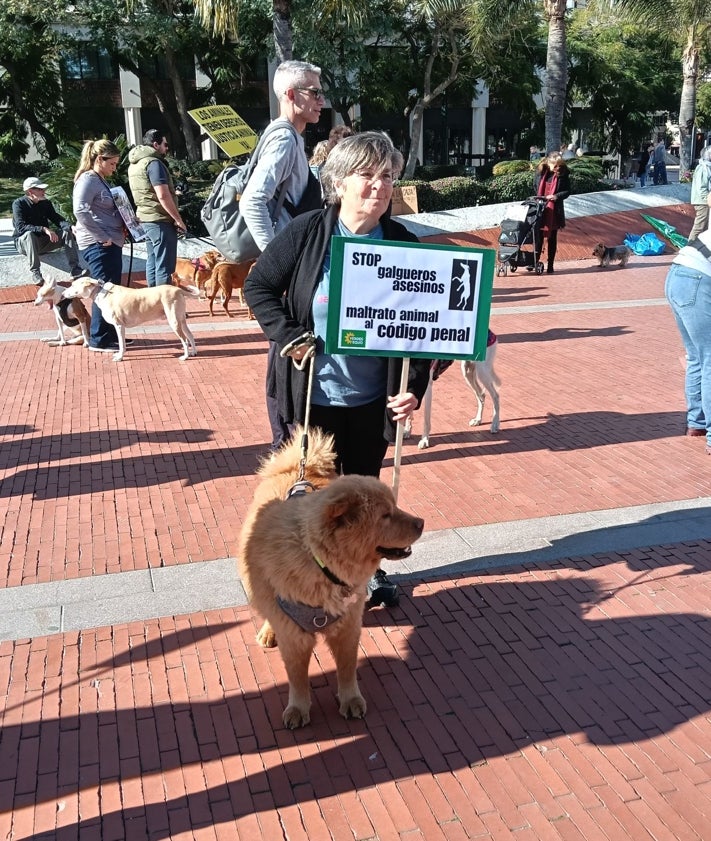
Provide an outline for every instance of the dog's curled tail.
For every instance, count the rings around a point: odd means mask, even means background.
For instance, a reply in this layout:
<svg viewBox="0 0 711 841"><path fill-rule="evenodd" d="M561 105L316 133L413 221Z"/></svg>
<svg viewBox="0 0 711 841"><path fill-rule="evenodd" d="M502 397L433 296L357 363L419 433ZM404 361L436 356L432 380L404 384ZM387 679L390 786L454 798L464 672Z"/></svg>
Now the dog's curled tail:
<svg viewBox="0 0 711 841"><path fill-rule="evenodd" d="M307 432L306 465L306 477L313 480L318 478L329 479L335 475L336 454L334 448L334 439L332 435L325 433L318 427L310 427ZM292 438L284 444L269 458L262 463L257 472L261 477L270 477L298 472L299 465L302 457L302 444L304 433L303 427L299 425L294 428Z"/></svg>

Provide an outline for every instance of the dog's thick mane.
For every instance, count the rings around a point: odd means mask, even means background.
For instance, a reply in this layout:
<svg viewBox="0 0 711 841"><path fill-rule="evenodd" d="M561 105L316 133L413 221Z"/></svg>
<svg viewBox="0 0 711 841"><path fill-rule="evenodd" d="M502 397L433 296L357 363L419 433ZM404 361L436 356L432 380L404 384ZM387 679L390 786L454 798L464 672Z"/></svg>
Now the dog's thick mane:
<svg viewBox="0 0 711 841"><path fill-rule="evenodd" d="M308 431L306 469L306 478L311 481L318 479L329 480L335 476L336 455L333 436L325 433L318 428L311 427ZM301 455L301 444L304 431L301 426L296 426L291 440L284 445L272 456L263 462L256 473L261 477L290 476L294 473L294 481L298 472Z"/></svg>

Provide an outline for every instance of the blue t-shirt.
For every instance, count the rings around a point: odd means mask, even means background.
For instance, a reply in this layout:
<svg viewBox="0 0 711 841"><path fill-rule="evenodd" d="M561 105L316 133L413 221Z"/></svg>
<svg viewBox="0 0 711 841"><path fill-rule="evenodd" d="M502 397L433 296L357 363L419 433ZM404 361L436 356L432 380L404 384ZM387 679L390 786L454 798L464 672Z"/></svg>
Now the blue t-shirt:
<svg viewBox="0 0 711 841"><path fill-rule="evenodd" d="M363 356L329 355L324 353L328 309L330 278L330 247L324 258L322 278L316 289L312 307L316 340L316 355L314 359L314 377L312 389L312 403L322 406L352 407L365 405L385 396L387 379L387 361L383 358ZM369 234L361 235L352 234L339 219L333 236L361 236L365 239L383 239L383 231L380 223Z"/></svg>

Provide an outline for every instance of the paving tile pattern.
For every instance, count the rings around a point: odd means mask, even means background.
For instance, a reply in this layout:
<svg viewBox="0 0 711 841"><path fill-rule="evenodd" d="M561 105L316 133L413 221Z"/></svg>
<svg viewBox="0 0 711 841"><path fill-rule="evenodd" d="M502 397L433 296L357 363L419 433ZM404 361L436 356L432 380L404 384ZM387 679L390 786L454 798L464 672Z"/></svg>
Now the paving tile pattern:
<svg viewBox="0 0 711 841"><path fill-rule="evenodd" d="M236 330L222 316L212 319L213 332L196 332L199 357L182 364L176 339L169 333L138 335L123 364L76 347L52 348L36 340L0 341L1 365L6 374L0 405L5 423L0 430L0 580L8 586L233 556L242 516L255 481L254 472L267 443L267 423L263 397L266 344L261 331L242 317ZM498 436L467 426L475 411L471 394L454 366L436 385L431 450L419 451L415 437L404 444L400 502L425 520L428 531L709 495L708 470L702 439L684 439L682 348L670 310L663 300L663 280L671 256L638 259L627 268L598 271L591 261L562 263L553 276L518 272L496 280L491 323L500 340L496 367L502 382L502 428ZM0 307L0 334L51 328L48 312L23 304ZM206 323L205 303L193 304L193 326ZM391 480L392 450L382 478Z"/></svg>
<svg viewBox="0 0 711 841"><path fill-rule="evenodd" d="M314 704L311 727L291 733L280 722L288 686L278 651L263 651L254 643L255 619L247 607L0 643L0 838L27 839L330 839L334 841L653 839L708 839L711 808L711 600L711 539L567 559L551 567L530 566L459 578L410 579L398 608L366 614L358 675L370 707L365 721L345 722L336 712L334 667L328 650L320 644L310 670ZM21 333L53 328L48 314L21 303L0 307L0 442L0 569L5 587L231 556L267 430L263 397L265 340L255 327L219 327L197 334L199 357L180 364L177 343L168 332L139 337L123 365L77 348L51 348ZM711 495L704 440L684 438L682 348L662 291L669 256L634 260L626 270L595 271L578 235L579 257L568 257L553 276L518 273L497 279L491 324L501 339L496 367L502 380L502 431L498 436L466 426L474 407L461 378L452 370L436 385L432 450L406 443L400 490L401 505L424 517L430 530ZM205 305L197 303L192 324L206 323ZM584 237L596 235L589 219Z"/></svg>
<svg viewBox="0 0 711 841"><path fill-rule="evenodd" d="M707 839L711 798L710 663L711 554L708 543L673 552L664 549L578 559L552 569L522 569L456 580L417 581L406 587L400 609L371 611L366 617L359 674L369 707L365 721L345 721L338 716L333 662L322 644L310 669L313 694L312 725L295 733L284 729L280 717L286 698L286 676L278 652L261 650L254 642L255 625L247 608L153 621L24 641L0 647L0 696L5 697L0 770L0 834L12 839L266 839L509 839Z"/></svg>

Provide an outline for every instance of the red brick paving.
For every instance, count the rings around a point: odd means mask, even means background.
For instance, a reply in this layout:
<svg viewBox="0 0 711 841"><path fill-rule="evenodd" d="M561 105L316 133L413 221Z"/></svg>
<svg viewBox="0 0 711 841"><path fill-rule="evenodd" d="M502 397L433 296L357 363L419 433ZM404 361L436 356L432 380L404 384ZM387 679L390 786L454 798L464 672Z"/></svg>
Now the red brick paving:
<svg viewBox="0 0 711 841"><path fill-rule="evenodd" d="M371 611L366 617L359 674L370 707L366 721L346 722L337 715L332 660L321 645L312 664L313 724L292 734L280 724L287 679L277 651L264 652L254 642L255 620L247 607L0 643L0 696L4 708L0 748L0 837L56 839L379 839L708 839L711 804L711 662L711 541L568 559L556 565L407 584L400 609ZM197 334L199 357L180 364L177 343L168 333L138 339L122 366L78 348L50 348L34 340L0 342L3 375L0 502L0 563L5 587L233 555L266 425L263 403L264 339L252 327ZM552 276L511 275L496 281L492 325L501 341L497 363L502 385L502 433L469 430L472 402L455 372L437 382L431 451L406 443L399 501L426 519L428 530L710 496L709 461L698 439L685 439L680 341L666 304L514 313L510 307L660 300L668 257L635 259L628 269L597 272L570 227L563 235L581 255ZM0 307L0 333L52 329L48 314L22 303ZM208 320L204 305L197 304L193 324ZM589 218L585 236L597 236Z"/></svg>

